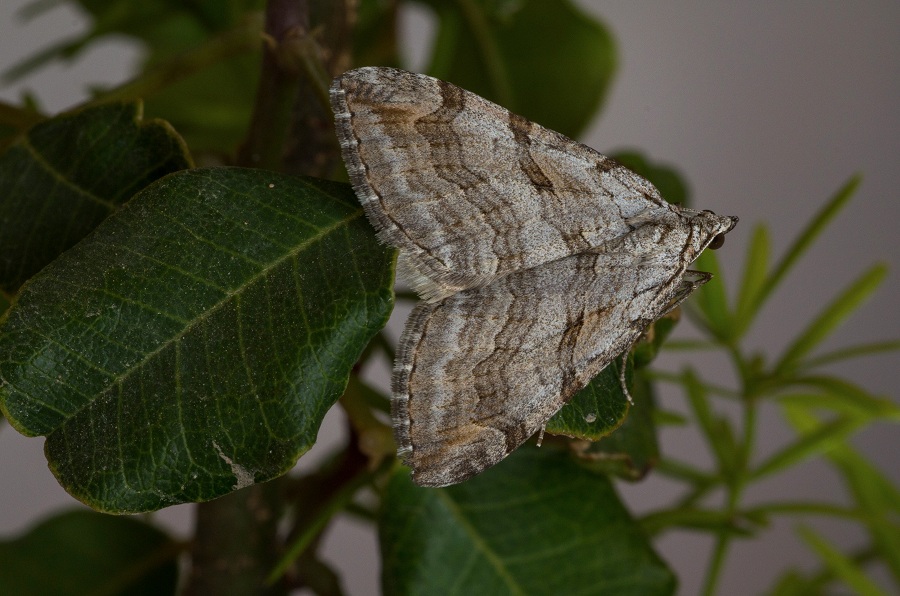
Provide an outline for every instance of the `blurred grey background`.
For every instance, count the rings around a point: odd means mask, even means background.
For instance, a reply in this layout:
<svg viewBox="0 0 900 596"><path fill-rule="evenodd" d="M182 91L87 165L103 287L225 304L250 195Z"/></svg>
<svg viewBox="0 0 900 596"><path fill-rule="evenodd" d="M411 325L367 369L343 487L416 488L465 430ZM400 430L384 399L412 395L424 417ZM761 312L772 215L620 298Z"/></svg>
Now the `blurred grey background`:
<svg viewBox="0 0 900 596"><path fill-rule="evenodd" d="M900 202L896 179L900 164L900 4L894 0L856 2L612 2L580 0L575 3L610 26L620 49L620 70L605 108L583 140L604 153L635 147L652 160L676 167L689 181L695 206L742 218L719 254L727 287L735 288L751 231L758 221L770 226L776 260L818 208L855 172L864 174L860 191L768 303L749 339L749 346L774 358L827 302L875 261L888 262L892 274L872 300L829 339L823 348L899 338ZM22 532L44 515L76 504L61 490L46 467L40 439L27 439L4 425L0 437L0 537ZM87 85L112 85L127 79L142 50L127 40L109 39L97 44L74 64L57 64L14 86L0 88L0 99L15 102L29 89L49 112L61 110L83 101ZM730 550L719 594L761 594L787 565L812 566L815 560L793 533L793 522L776 522L760 539L738 543ZM26 0L1 0L0 5L0 71L52 41L87 28L86 16L63 6L24 26L14 16ZM374 594L379 568L376 539L371 530L350 520L341 520L329 534L324 551L345 574L345 588L352 595ZM844 486L825 464L811 461L787 476L774 478L749 491L749 503L825 496L846 502ZM713 542L702 534L670 533L656 544L681 578L680 594L697 593ZM893 354L852 361L832 369L875 393L897 398L900 358ZM900 483L900 444L896 427L881 425L855 436L853 443ZM656 476L644 482L621 487L625 500L637 514L671 501L677 486ZM726 360L704 354L664 354L656 367L676 372L687 361L709 380L728 384L734 377ZM422 67L432 28L427 11L417 10L403 14L403 27L410 40L407 57L412 67ZM701 439L689 432L667 429L661 436L664 451L699 465L711 463ZM791 439L793 433L781 422L773 405L763 408L759 441L763 457ZM330 413L316 447L303 461L312 460L340 441L340 412ZM829 538L850 548L863 540L850 524L810 522ZM191 506L178 506L155 515L176 533L191 531ZM681 392L668 386L660 393L663 407L687 413ZM680 339L697 335L684 323L675 334ZM398 312L391 325L398 330L405 312Z"/></svg>

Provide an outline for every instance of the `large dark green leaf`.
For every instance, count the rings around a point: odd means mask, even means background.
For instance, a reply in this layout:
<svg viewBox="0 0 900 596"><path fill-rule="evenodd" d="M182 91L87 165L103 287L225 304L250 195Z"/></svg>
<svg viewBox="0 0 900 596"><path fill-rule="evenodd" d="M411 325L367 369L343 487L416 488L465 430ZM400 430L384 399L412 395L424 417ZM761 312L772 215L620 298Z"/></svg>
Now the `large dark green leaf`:
<svg viewBox="0 0 900 596"><path fill-rule="evenodd" d="M0 404L11 423L24 434L47 434L46 452L52 469L66 490L96 509L118 511L151 510L178 502L207 500L251 483L273 478L290 468L315 440L322 417L344 389L350 369L372 335L383 325L392 307L392 252L378 244L349 186L252 170L221 168L178 172L147 188L88 237L26 284L0 330Z"/></svg>
<svg viewBox="0 0 900 596"><path fill-rule="evenodd" d="M441 594L543 594L642 595L671 594L674 590L674 578L650 547L640 528L624 509L607 478L585 471L560 451L527 447L519 450L502 463L465 483L444 489L423 489L413 485L406 470L398 470L387 487L380 527L380 539L383 558L383 590L386 595Z"/></svg>
<svg viewBox="0 0 900 596"><path fill-rule="evenodd" d="M19 596L81 596L87 594L127 594L133 596L162 596L175 593L178 573L177 563L178 545L157 529L131 518L109 516L86 511L70 511L44 521L20 538L0 542L0 593Z"/></svg>
<svg viewBox="0 0 900 596"><path fill-rule="evenodd" d="M76 243L134 194L161 176L190 166L190 159L182 141L167 123L158 120L142 121L140 104L131 103L106 105L57 117L35 125L0 156L0 289L13 290L68 248Z"/></svg>
<svg viewBox="0 0 900 596"><path fill-rule="evenodd" d="M567 0L458 0L451 2L440 0L421 0L435 9L440 22L429 74L461 86L545 126L574 137L584 129L604 99L615 69L616 57L612 37L603 25L585 15Z"/></svg>

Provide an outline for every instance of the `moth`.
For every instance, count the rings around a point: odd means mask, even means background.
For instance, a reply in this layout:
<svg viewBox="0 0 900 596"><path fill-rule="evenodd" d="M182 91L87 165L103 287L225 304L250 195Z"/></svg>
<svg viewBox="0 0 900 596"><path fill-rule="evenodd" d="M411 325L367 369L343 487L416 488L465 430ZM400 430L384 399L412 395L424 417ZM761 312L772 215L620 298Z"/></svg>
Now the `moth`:
<svg viewBox="0 0 900 596"><path fill-rule="evenodd" d="M738 220L705 211L695 211L667 203L651 183L600 153L445 81L390 68L368 67L349 71L335 79L330 92L340 146L355 191L380 240L398 249L398 273L422 297L405 326L393 372L392 415L399 456L412 468L413 480L424 487L457 484L496 464L544 426L568 400L620 354L626 354L648 326L680 303L712 276L687 269L706 247L716 248Z"/></svg>

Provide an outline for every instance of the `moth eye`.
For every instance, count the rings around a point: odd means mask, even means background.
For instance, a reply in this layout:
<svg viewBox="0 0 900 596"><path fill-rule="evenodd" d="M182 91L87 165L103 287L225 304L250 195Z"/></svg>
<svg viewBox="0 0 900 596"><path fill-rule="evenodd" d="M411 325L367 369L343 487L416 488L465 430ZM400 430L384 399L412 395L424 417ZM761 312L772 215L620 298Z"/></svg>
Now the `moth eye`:
<svg viewBox="0 0 900 596"><path fill-rule="evenodd" d="M709 249L716 250L720 248L724 245L724 234L717 234L713 239L708 246Z"/></svg>

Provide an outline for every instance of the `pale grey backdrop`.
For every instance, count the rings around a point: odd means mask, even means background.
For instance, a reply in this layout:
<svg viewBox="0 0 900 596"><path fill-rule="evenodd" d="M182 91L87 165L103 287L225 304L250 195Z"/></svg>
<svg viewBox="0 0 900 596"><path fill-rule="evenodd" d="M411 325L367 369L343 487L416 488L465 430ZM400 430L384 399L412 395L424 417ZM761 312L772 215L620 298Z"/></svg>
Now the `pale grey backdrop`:
<svg viewBox="0 0 900 596"><path fill-rule="evenodd" d="M719 252L727 281L733 285L742 266L747 240L755 222L769 224L777 257L827 197L858 171L865 176L859 194L769 303L750 339L751 347L774 356L834 294L875 261L888 261L892 274L878 294L827 343L828 347L900 337L898 315L898 194L895 181L900 164L900 3L891 0L850 3L826 2L608 2L581 0L578 4L610 25L621 51L621 67L606 108L583 140L603 152L636 147L655 160L676 166L690 182L696 206L739 216L742 221ZM47 513L72 504L45 467L41 439L26 439L5 426L0 435L0 537L19 532ZM13 101L24 88L33 90L47 110L59 110L80 102L85 85L124 81L141 50L118 39L102 42L73 66L56 65L22 84L0 89L0 98ZM737 544L730 553L720 594L756 594L764 590L785 564L810 565L814 560L795 537L790 522L778 522L760 540ZM86 18L68 9L58 9L24 28L12 15L26 0L1 0L0 5L0 70L46 42L86 28ZM325 551L344 571L349 594L374 594L378 569L377 544L372 532L344 520L329 534ZM750 492L750 502L829 496L843 499L844 487L825 465L813 462L788 477L775 478ZM681 575L681 594L696 594L712 542L699 535L680 533L667 536L659 543L662 554ZM833 369L874 392L897 397L900 359L887 355L854 362ZM882 425L860 434L853 443L872 456L895 481L900 481L897 427ZM669 501L675 486L657 478L621 489L631 508L639 513ZM709 462L700 440L685 431L665 431L663 449L700 464ZM430 28L426 12L408 13L403 24L412 41L409 60L420 67ZM761 444L767 454L792 436L771 408L763 410ZM707 377L727 384L733 377L725 360L699 355L688 360ZM817 524L827 536L846 545L860 544L861 537L848 524ZM157 517L177 532L190 529L189 505L164 510ZM331 412L312 457L339 441L340 413ZM673 389L662 393L665 407L685 412L681 394ZM677 371L684 359L664 355L658 366ZM691 337L691 329L682 324L678 337ZM402 325L401 312L392 325Z"/></svg>

